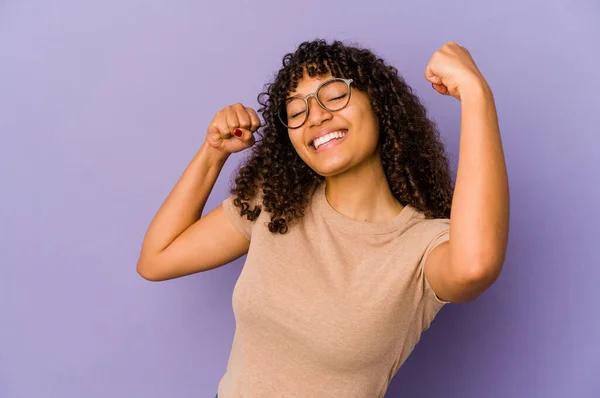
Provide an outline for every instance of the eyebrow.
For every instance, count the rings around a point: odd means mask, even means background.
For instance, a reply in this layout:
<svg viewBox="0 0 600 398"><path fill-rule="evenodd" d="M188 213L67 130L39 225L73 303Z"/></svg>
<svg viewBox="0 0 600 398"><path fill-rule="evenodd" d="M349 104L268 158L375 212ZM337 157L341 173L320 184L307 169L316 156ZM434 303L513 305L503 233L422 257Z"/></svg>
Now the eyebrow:
<svg viewBox="0 0 600 398"><path fill-rule="evenodd" d="M306 95L300 94L302 93L297 93L297 94L290 96L286 97L286 101L290 99L297 98L302 98Z"/></svg>
<svg viewBox="0 0 600 398"><path fill-rule="evenodd" d="M295 98L297 97L302 98L306 96L307 95L302 93L298 93L294 95L286 98L286 102L289 99ZM335 77L330 77L328 78L323 80L323 79L317 79L323 81L320 82L318 87L322 84L330 80L335 79Z"/></svg>

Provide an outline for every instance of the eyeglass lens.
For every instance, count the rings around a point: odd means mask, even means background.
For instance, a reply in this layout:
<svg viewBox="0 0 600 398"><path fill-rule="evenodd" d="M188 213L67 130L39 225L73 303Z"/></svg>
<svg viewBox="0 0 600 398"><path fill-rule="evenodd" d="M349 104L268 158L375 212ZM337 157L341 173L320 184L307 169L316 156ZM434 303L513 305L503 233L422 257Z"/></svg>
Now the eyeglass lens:
<svg viewBox="0 0 600 398"><path fill-rule="evenodd" d="M320 87L316 94L321 106L330 111L336 111L341 109L346 106L349 100L349 88L347 82L340 80L331 80ZM280 116L281 120L287 127L292 128L298 127L305 122L307 114L307 102L301 98L292 98L286 102L280 111Z"/></svg>

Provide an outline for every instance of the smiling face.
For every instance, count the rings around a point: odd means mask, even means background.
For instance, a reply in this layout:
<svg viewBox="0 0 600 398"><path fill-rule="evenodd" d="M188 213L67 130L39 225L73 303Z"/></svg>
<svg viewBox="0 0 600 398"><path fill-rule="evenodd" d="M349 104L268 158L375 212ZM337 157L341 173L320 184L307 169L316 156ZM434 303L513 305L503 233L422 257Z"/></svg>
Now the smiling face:
<svg viewBox="0 0 600 398"><path fill-rule="evenodd" d="M298 154L306 164L318 174L325 177L341 174L379 155L377 148L379 133L378 120L372 109L368 95L351 85L351 94L349 104L342 109L332 112L322 108L314 97L308 98L309 108L309 116L301 127L294 129L288 129L288 134L292 144ZM331 74L312 78L305 73L303 78L299 82L295 91L290 93L288 97L298 96L302 97L315 92L322 83L332 79Z"/></svg>

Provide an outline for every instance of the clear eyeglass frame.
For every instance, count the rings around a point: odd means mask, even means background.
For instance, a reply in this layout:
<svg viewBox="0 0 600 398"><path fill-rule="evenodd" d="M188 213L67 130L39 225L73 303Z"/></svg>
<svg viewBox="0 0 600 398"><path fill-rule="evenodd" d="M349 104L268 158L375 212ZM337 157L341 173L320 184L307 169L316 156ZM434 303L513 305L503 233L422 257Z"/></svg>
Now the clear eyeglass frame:
<svg viewBox="0 0 600 398"><path fill-rule="evenodd" d="M336 78L332 78L320 84L314 92L303 97L291 97L297 99L302 99L305 103L305 114L303 122L299 125L294 127L289 127L286 122L282 116L282 108L284 108L287 102L287 100L280 106L277 112L277 115L280 121L286 128L291 129L296 129L302 127L308 119L309 115L309 105L308 100L312 97L314 97L319 106L325 110L331 112L335 112L339 111L343 109L349 104L352 92L351 87L352 79ZM341 81L347 84L348 96L346 103L342 107L335 109L331 109L327 107L319 100L318 95L319 91L322 87L326 85L331 84L337 81Z"/></svg>

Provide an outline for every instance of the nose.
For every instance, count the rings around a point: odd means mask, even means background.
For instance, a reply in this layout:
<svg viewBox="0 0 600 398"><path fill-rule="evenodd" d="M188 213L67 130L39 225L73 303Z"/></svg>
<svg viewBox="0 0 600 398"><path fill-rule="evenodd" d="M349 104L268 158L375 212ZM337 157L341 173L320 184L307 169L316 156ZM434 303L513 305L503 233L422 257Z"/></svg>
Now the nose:
<svg viewBox="0 0 600 398"><path fill-rule="evenodd" d="M308 122L309 126L317 126L328 120L332 119L332 113L320 106L315 97L310 97L308 100Z"/></svg>

